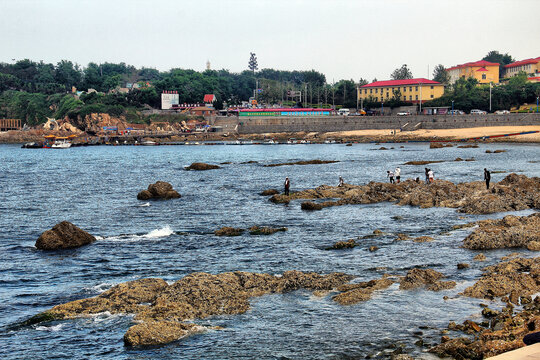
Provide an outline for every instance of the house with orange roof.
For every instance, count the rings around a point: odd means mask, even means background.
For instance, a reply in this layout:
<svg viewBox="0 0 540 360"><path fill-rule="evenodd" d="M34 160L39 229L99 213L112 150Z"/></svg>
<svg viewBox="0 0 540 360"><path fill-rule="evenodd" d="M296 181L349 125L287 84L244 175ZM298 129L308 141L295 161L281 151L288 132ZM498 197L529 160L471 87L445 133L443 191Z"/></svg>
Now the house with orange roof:
<svg viewBox="0 0 540 360"><path fill-rule="evenodd" d="M535 58L526 59L509 64L504 66L504 77L507 78L513 77L517 75L522 71L527 73L529 80L534 80L536 78L540 77L540 57Z"/></svg>
<svg viewBox="0 0 540 360"><path fill-rule="evenodd" d="M362 86L357 89L357 95L359 100L369 100L379 102L383 102L398 97L400 100L416 104L417 103L435 99L443 95L444 91L444 85L436 81L423 78L417 78L413 79L391 80L373 82Z"/></svg>
<svg viewBox="0 0 540 360"><path fill-rule="evenodd" d="M455 83L459 78L473 78L477 79L479 83L485 84L490 83L499 83L499 63L495 63L483 60L474 62L470 62L452 67L447 69L446 70L449 76L451 84Z"/></svg>

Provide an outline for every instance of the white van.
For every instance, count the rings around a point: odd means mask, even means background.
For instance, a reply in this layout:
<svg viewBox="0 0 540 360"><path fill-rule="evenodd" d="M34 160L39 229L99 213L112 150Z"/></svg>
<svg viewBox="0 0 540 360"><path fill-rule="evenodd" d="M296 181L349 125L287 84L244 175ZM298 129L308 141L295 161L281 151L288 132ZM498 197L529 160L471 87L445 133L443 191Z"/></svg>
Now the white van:
<svg viewBox="0 0 540 360"><path fill-rule="evenodd" d="M474 109L470 111L470 114L482 115L486 114L486 111L481 110L477 109Z"/></svg>
<svg viewBox="0 0 540 360"><path fill-rule="evenodd" d="M338 110L338 115L347 116L350 114L350 110L347 108L342 108Z"/></svg>

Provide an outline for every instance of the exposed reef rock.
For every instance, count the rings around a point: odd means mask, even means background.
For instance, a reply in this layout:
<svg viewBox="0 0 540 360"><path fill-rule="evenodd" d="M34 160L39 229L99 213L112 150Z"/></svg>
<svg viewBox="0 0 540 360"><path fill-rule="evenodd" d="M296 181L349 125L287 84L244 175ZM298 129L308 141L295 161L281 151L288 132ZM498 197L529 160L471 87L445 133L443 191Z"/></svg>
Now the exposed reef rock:
<svg viewBox="0 0 540 360"><path fill-rule="evenodd" d="M405 277L401 280L399 289L404 290L408 290L420 287L425 285L427 290L436 291L446 289L450 289L456 286L456 283L453 281L440 281L440 279L444 277L444 275L434 270L430 269L420 269L416 268L409 271Z"/></svg>
<svg viewBox="0 0 540 360"><path fill-rule="evenodd" d="M357 246L359 246L358 245L354 239L350 239L346 241L339 241L334 244L330 247L327 247L326 250L335 250L353 248Z"/></svg>
<svg viewBox="0 0 540 360"><path fill-rule="evenodd" d="M214 231L215 235L220 236L240 236L245 230L240 228L226 227L222 227L221 229Z"/></svg>
<svg viewBox="0 0 540 360"><path fill-rule="evenodd" d="M289 230L285 227L276 228L266 227L253 226L249 228L249 231L251 235L271 235L277 232L284 232Z"/></svg>
<svg viewBox="0 0 540 360"><path fill-rule="evenodd" d="M322 160L316 159L318 160L310 160L293 162L270 164L264 165L264 167L273 167L289 165L304 165L319 164L323 164L336 163L340 161L334 160Z"/></svg>
<svg viewBox="0 0 540 360"><path fill-rule="evenodd" d="M506 176L501 182L494 184L490 190L486 190L484 182L479 181L475 182L455 184L445 180L438 180L430 184L418 183L413 180L407 180L398 184L371 182L366 185L354 185L346 184L342 187L322 185L314 189L309 189L292 193L288 196L278 194L271 197L270 201L277 203L288 203L292 200L302 199L306 200L325 199L334 199L323 202L317 202L316 205L303 203L303 208L313 210L331 206L336 206L350 204L369 204L388 201L403 205L418 206L422 208L437 207L457 208L461 212L472 214L486 214L498 212L540 208L540 178L536 177L530 178L512 173Z"/></svg>
<svg viewBox="0 0 540 360"><path fill-rule="evenodd" d="M263 191L259 194L262 196L269 196L277 194L279 194L279 191L276 189L268 189Z"/></svg>
<svg viewBox="0 0 540 360"><path fill-rule="evenodd" d="M342 285L337 288L341 293L333 297L333 300L337 302L342 305L351 305L362 301L366 301L370 299L372 294L375 290L379 290L387 288L395 282L385 276L384 275L381 279L373 280L367 282L363 282L354 284L348 284Z"/></svg>
<svg viewBox="0 0 540 360"><path fill-rule="evenodd" d="M528 216L524 216L520 217L511 215L506 216L502 219L498 220L484 220L476 223L479 227L463 240L463 246L468 249L478 250L502 248L527 248L531 250L538 250L540 242L540 213L535 213Z"/></svg>
<svg viewBox="0 0 540 360"><path fill-rule="evenodd" d="M187 170L194 170L201 171L215 169L219 169L220 167L221 166L209 164L196 162L185 168Z"/></svg>
<svg viewBox="0 0 540 360"><path fill-rule="evenodd" d="M157 181L156 183L149 185L147 190L143 190L137 194L137 199L140 200L161 199L165 200L170 199L179 198L182 196L175 190L174 190L171 184L166 182L161 181Z"/></svg>
<svg viewBox="0 0 540 360"><path fill-rule="evenodd" d="M474 285L465 289L462 294L469 297L493 299L497 297L510 296L514 290L514 296L527 296L532 295L540 291L540 257L537 258L517 258L491 266L486 267L482 276Z"/></svg>
<svg viewBox="0 0 540 360"><path fill-rule="evenodd" d="M200 319L215 315L245 313L249 308L249 298L272 293L283 293L297 290L302 288L313 291L329 291L352 280L352 276L342 273L334 273L326 275L296 271L287 271L280 276L243 272L232 272L213 275L206 273L191 273L169 286L163 279L143 279L120 284L93 298L83 299L56 306L49 310L34 317L32 324L43 321L70 319L108 311L113 314L135 314L134 320L139 322L130 328L124 336L124 340L127 345L141 346L162 344L176 340L195 332L203 331L202 327L182 322L187 320Z"/></svg>
<svg viewBox="0 0 540 360"><path fill-rule="evenodd" d="M61 249L76 248L96 241L96 238L90 234L67 221L64 221L54 226L53 228L42 233L36 241L35 245L38 249L45 250L52 250Z"/></svg>

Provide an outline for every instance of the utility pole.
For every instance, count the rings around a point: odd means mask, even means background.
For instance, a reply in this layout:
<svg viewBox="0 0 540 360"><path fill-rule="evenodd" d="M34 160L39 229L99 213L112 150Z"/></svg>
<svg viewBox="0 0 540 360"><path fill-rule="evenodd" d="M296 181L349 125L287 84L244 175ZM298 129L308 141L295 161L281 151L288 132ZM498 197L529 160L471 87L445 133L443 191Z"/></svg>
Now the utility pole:
<svg viewBox="0 0 540 360"><path fill-rule="evenodd" d="M492 82L490 82L490 93L489 106L489 110L491 114L492 108Z"/></svg>
<svg viewBox="0 0 540 360"><path fill-rule="evenodd" d="M420 83L420 100L419 113L423 112L422 111L422 83Z"/></svg>
<svg viewBox="0 0 540 360"><path fill-rule="evenodd" d="M305 91L304 99L305 98L304 106L307 107L307 83L303 84L305 85L304 89Z"/></svg>
<svg viewBox="0 0 540 360"><path fill-rule="evenodd" d="M359 85L357 85L357 96L356 109L357 114L358 112L359 108L358 104L359 106Z"/></svg>

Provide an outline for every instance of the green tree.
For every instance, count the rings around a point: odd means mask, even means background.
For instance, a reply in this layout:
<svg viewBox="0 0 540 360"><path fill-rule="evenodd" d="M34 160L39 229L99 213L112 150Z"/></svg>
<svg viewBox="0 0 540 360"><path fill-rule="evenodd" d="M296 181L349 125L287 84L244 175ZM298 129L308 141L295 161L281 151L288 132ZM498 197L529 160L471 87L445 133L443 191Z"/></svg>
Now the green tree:
<svg viewBox="0 0 540 360"><path fill-rule="evenodd" d="M445 68L442 64L438 64L440 65L435 66L433 74L433 80L439 82L443 84L448 84L450 79L450 78Z"/></svg>
<svg viewBox="0 0 540 360"><path fill-rule="evenodd" d="M250 51L250 58L248 63L248 67L253 73L253 75L258 68L257 58L255 53L251 53Z"/></svg>
<svg viewBox="0 0 540 360"><path fill-rule="evenodd" d="M493 50L488 52L488 54L481 60L498 63L500 68L499 73L501 76L504 72L504 66L509 64L516 61L515 60L511 55L507 54L509 53L501 54L499 51Z"/></svg>
<svg viewBox="0 0 540 360"><path fill-rule="evenodd" d="M409 69L406 64L404 64L399 68L395 69L390 76L392 80L412 79L413 77L412 73Z"/></svg>

